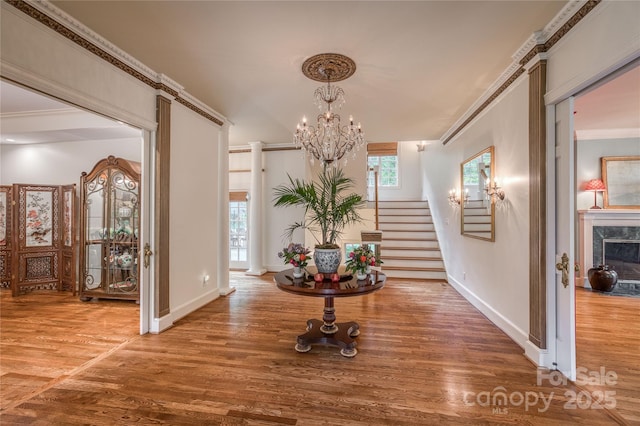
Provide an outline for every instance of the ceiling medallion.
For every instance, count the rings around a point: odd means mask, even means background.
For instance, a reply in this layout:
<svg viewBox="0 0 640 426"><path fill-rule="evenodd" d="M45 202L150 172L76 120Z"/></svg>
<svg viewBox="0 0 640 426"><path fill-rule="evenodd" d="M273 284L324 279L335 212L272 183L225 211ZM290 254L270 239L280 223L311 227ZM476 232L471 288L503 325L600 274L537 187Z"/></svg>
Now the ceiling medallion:
<svg viewBox="0 0 640 426"><path fill-rule="evenodd" d="M309 154L312 162L316 159L322 162L323 166L331 164L337 167L338 161L355 148L359 148L365 144L364 137L360 123L354 126L353 117L349 117L349 124L342 126L340 115L334 112L331 108L338 109L344 104L344 92L340 87L331 85L332 82L341 81L351 76L355 72L356 66L353 60L341 54L327 53L313 56L305 61L302 66L302 71L304 75L313 80L327 83L327 85L317 88L314 93L315 103L323 112L317 116L317 126L308 126L306 117L303 117L302 124L298 124L297 128L294 134L294 143L299 146ZM356 155L354 150L352 157Z"/></svg>
<svg viewBox="0 0 640 426"><path fill-rule="evenodd" d="M329 77L332 82L342 81L353 75L356 69L356 64L352 59L344 55L333 53L325 53L312 56L305 61L302 66L302 71L305 76L313 80L323 82L327 82Z"/></svg>

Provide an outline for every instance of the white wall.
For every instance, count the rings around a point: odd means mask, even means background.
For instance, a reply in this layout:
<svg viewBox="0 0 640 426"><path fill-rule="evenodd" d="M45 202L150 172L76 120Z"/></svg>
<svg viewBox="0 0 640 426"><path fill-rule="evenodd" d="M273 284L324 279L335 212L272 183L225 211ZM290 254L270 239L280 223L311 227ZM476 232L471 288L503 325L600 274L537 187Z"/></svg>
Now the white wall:
<svg viewBox="0 0 640 426"><path fill-rule="evenodd" d="M307 163L303 152L298 150L288 150L286 151L271 151L263 153L263 162L265 171L263 175L263 260L265 268L270 271L278 271L285 268L282 259L277 257L277 253L290 242L283 235L286 228L291 224L303 220L303 208L283 207L273 207L274 189L277 185L288 184L288 175L295 179L305 179ZM314 243L309 240L305 241L305 236L303 230L299 230L294 234L293 241L303 243L312 249Z"/></svg>
<svg viewBox="0 0 640 426"><path fill-rule="evenodd" d="M528 115L528 79L524 74L457 136L446 145L430 145L422 155L422 173L424 177L424 190L432 209L450 282L468 299L521 346L526 343L529 326L529 285L527 275L529 266ZM553 103L574 94L640 55L640 28L637 24L637 18L640 14L640 2L602 2L548 53L548 89L545 99L547 103ZM496 242L491 243L460 236L460 210L447 206L446 197L449 188L459 185L459 172L460 162L490 145L495 145L496 174L503 178L506 199L496 210ZM593 168L599 171L599 164Z"/></svg>
<svg viewBox="0 0 640 426"><path fill-rule="evenodd" d="M3 76L88 109L148 130L155 129L155 89L129 75L90 52L40 24L6 2L2 2L1 7L0 68Z"/></svg>
<svg viewBox="0 0 640 426"><path fill-rule="evenodd" d="M210 121L194 113L186 107L176 102L172 102L171 109L170 236L170 303L171 315L174 320L183 316L214 299L219 295L215 277L217 276L217 250L228 246L219 240L217 225L219 212L217 207L218 187L217 183L218 143L219 127ZM203 286L203 275L210 275L210 281Z"/></svg>
<svg viewBox="0 0 640 426"><path fill-rule="evenodd" d="M80 184L80 176L82 172L90 172L98 161L111 155L133 161L141 162L142 138L138 139L127 139L92 141L82 141L19 145L0 145L0 183L4 185L16 183L53 185Z"/></svg>
<svg viewBox="0 0 640 426"><path fill-rule="evenodd" d="M593 192L587 192L583 190L584 186L590 179L601 178L601 157L616 156L623 156L640 155L640 138L623 138L625 139L587 140L578 140L576 154L577 152L576 169L576 183L578 187L576 204L577 210L585 210L594 205L594 199ZM603 208L603 192L597 193L597 205Z"/></svg>
<svg viewBox="0 0 640 426"><path fill-rule="evenodd" d="M420 156L417 147L418 141L405 141L398 143L398 171L399 183L398 187L387 187L379 186L378 190L379 200L391 201L398 200L422 200L422 182L416 174L416 170L419 170L420 164Z"/></svg>
<svg viewBox="0 0 640 426"><path fill-rule="evenodd" d="M438 144L429 145L425 152L421 153L425 192L429 201L450 283L484 312L518 343L523 346L528 336L529 322L529 304L528 261L529 257L528 166L528 79L521 77L469 126L445 146ZM447 198L449 189L460 186L460 163L491 145L495 146L496 173L503 180L506 199L496 208L495 229L495 243L461 236L460 209L449 206Z"/></svg>
<svg viewBox="0 0 640 426"><path fill-rule="evenodd" d="M548 51L547 82L548 88L545 100L547 104L554 104L570 95L574 95L634 59L640 57L640 26L637 21L640 14L640 1L606 1L601 3L583 19L566 35Z"/></svg>
<svg viewBox="0 0 640 426"><path fill-rule="evenodd" d="M148 309L143 325L149 322L151 331L159 331L171 325L173 321L217 296L216 255L218 248L227 249L227 244L218 241L216 233L218 212L216 204L218 173L217 148L219 127L178 103L173 101L171 131L171 243L170 314L160 319L153 311L155 303L141 300L142 312ZM48 28L6 2L2 2L0 16L1 42L0 71L2 77L84 108L152 132L156 131L156 87L136 78ZM183 97L214 116L221 116L194 98L166 76L157 73L87 30L84 34L90 41L121 60L153 83L162 83L169 86ZM76 28L77 24L69 20L49 2L36 4L70 27ZM195 288L198 282L202 286L201 275L210 270L211 281L206 287ZM143 170L149 170L149 164L143 165Z"/></svg>

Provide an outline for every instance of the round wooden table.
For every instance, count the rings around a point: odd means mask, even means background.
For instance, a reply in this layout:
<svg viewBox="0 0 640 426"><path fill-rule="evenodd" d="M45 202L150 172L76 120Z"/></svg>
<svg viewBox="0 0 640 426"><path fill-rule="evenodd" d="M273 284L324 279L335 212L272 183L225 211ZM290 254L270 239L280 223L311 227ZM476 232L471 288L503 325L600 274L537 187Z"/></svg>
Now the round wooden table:
<svg viewBox="0 0 640 426"><path fill-rule="evenodd" d="M386 278L384 274L378 271L373 271L363 280L358 280L350 274L342 275L339 282L333 282L329 279L325 279L321 282L315 282L312 274L301 278L293 278L293 269L288 269L275 274L274 279L278 288L284 291L298 295L324 298L324 308L322 320L312 319L307 320L307 332L297 337L296 352L307 352L311 350L311 345L318 343L339 346L341 355L348 357L353 357L357 354L355 337L359 335L359 325L355 322L336 323L334 297L348 297L365 295L383 288Z"/></svg>

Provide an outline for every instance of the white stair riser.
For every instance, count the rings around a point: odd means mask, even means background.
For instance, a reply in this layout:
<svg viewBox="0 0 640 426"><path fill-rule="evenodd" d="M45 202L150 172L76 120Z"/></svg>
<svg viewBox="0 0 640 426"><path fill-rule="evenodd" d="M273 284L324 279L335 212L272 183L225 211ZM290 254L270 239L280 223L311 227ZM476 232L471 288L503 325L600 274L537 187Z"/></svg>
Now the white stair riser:
<svg viewBox="0 0 640 426"><path fill-rule="evenodd" d="M465 216L465 223L481 223L490 224L491 219L490 216L476 216L470 215L472 216Z"/></svg>
<svg viewBox="0 0 640 426"><path fill-rule="evenodd" d="M485 209L465 209L465 216L479 216L490 217L490 212Z"/></svg>
<svg viewBox="0 0 640 426"><path fill-rule="evenodd" d="M465 231L465 234L471 235L476 237L487 238L491 239L491 235L490 231L484 232L474 231L476 232Z"/></svg>
<svg viewBox="0 0 640 426"><path fill-rule="evenodd" d="M436 239L436 235L435 231L421 231L416 230L412 231L383 231L383 241L387 240L402 239L406 238L413 239L426 239L424 240Z"/></svg>
<svg viewBox="0 0 640 426"><path fill-rule="evenodd" d="M439 248L437 241L426 241L422 240L412 241L407 241L387 239L383 237L383 240L381 244L382 247L386 246L389 247L401 247L424 248Z"/></svg>
<svg viewBox="0 0 640 426"><path fill-rule="evenodd" d="M409 208L413 209L414 208L428 208L428 201L379 201L378 204L379 209L382 208L402 208L404 209Z"/></svg>
<svg viewBox="0 0 640 426"><path fill-rule="evenodd" d="M427 251L419 249L415 250L401 250L387 249L381 248L380 253L380 257L384 260L385 256L398 256L407 257L424 256L429 257L440 258L441 254L439 250L431 250Z"/></svg>
<svg viewBox="0 0 640 426"><path fill-rule="evenodd" d="M422 279L436 279L441 280L446 282L448 280L445 272L416 271L406 271L390 270L386 270L385 271L383 267L383 271L388 278L399 278Z"/></svg>
<svg viewBox="0 0 640 426"><path fill-rule="evenodd" d="M389 208L387 209L383 208L379 208L378 215L379 213L379 218L384 217L394 218L397 217L420 217L431 216L429 209L397 209Z"/></svg>
<svg viewBox="0 0 640 426"><path fill-rule="evenodd" d="M434 260L430 261L426 260L407 260L391 259L387 259L381 256L381 260L383 261L382 267L400 267L415 268L413 267L422 268L444 268L444 264L442 260Z"/></svg>
<svg viewBox="0 0 640 426"><path fill-rule="evenodd" d="M464 226L465 233L468 232L489 232L490 234L491 228L491 224L473 224L466 223Z"/></svg>
<svg viewBox="0 0 640 426"><path fill-rule="evenodd" d="M431 223L394 223L390 224L380 223L379 228L384 232L405 230L408 231L430 231L434 232L434 225Z"/></svg>
<svg viewBox="0 0 640 426"><path fill-rule="evenodd" d="M400 222L405 223L415 223L432 224L433 222L431 216L427 215L423 215L419 216L379 216L379 223L381 226L387 224Z"/></svg>

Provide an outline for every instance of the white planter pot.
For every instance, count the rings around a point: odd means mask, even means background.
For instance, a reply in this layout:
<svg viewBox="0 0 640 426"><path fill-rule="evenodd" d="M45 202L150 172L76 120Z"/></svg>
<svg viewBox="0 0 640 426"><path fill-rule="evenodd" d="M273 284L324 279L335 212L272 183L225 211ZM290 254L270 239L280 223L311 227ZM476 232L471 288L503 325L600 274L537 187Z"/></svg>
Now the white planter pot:
<svg viewBox="0 0 640 426"><path fill-rule="evenodd" d="M341 248L331 249L320 249L316 248L314 251L314 261L316 266L319 273L330 274L337 272L341 262Z"/></svg>

